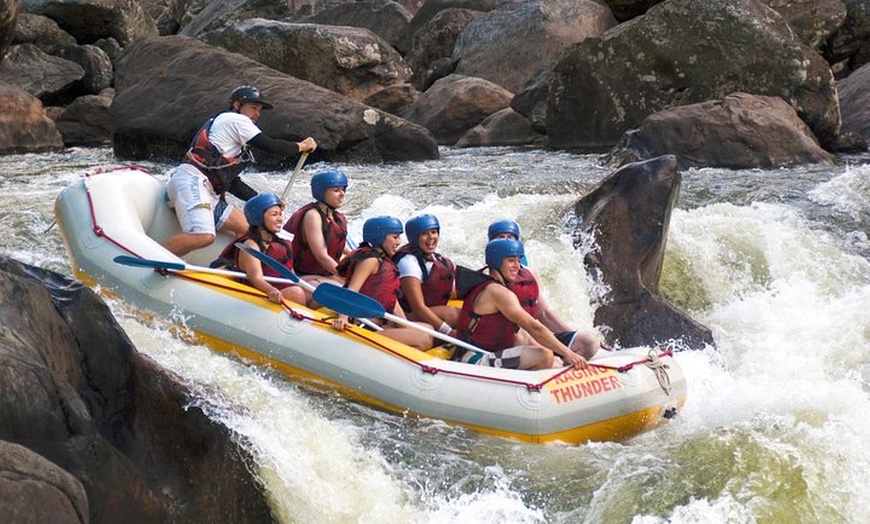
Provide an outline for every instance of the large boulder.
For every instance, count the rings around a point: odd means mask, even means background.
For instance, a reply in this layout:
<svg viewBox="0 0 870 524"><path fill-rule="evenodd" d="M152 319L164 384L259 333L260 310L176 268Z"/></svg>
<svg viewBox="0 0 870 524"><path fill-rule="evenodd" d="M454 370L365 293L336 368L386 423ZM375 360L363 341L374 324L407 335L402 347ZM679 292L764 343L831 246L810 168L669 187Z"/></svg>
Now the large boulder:
<svg viewBox="0 0 870 524"><path fill-rule="evenodd" d="M687 347L697 349L713 343L712 332L658 296L658 290L671 213L679 193L681 181L675 156L668 155L625 166L605 178L575 204L574 211L578 219L578 228L575 232L575 245L583 244L582 237L593 234L599 249L588 254L585 263L591 274L610 290L594 313L594 325L608 328L608 339L625 347L679 340Z"/></svg>
<svg viewBox="0 0 870 524"><path fill-rule="evenodd" d="M293 21L323 25L346 26L367 29L376 34L390 45L395 47L413 17L404 6L392 0L361 0L347 3L338 3L324 6L321 10L311 15Z"/></svg>
<svg viewBox="0 0 870 524"><path fill-rule="evenodd" d="M404 117L429 129L439 144L453 145L469 130L481 123L485 118L507 107L513 95L501 86L480 78L453 74L437 81L416 100L408 109Z"/></svg>
<svg viewBox="0 0 870 524"><path fill-rule="evenodd" d="M46 105L65 105L82 93L85 70L75 62L45 53L34 44L25 43L11 47L5 58L0 63L0 77L5 82L20 88L38 98Z"/></svg>
<svg viewBox="0 0 870 524"><path fill-rule="evenodd" d="M550 147L595 150L612 147L624 132L639 125L647 116L666 108L722 98L731 93L738 92L781 97L792 106L813 131L823 147L836 142L840 128L840 116L834 80L830 68L820 56L798 40L779 14L755 0L735 0L727 2L712 2L705 0L670 0L653 7L642 16L620 25L596 39L587 39L566 50L555 65L550 78L546 128Z"/></svg>
<svg viewBox="0 0 870 524"><path fill-rule="evenodd" d="M835 164L835 156L821 148L810 130L789 105L779 98L737 93L718 100L666 109L647 117L639 127L626 133L610 154L608 164L621 165L671 154L676 155L680 168L698 167L751 168L770 168L809 164Z"/></svg>
<svg viewBox="0 0 870 524"><path fill-rule="evenodd" d="M139 38L159 35L154 21L145 11L137 0L25 0L26 12L45 16L55 20L62 29L74 37L79 44L92 44L102 38L113 37L123 48Z"/></svg>
<svg viewBox="0 0 870 524"><path fill-rule="evenodd" d="M842 114L844 131L854 132L863 136L865 140L870 141L870 64L866 64L846 78L839 82L838 91Z"/></svg>
<svg viewBox="0 0 870 524"><path fill-rule="evenodd" d="M138 354L104 303L91 289L53 273L0 256L0 439L18 446L0 445L0 464L15 464L19 480L45 495L38 506L26 507L23 500L11 501L22 490L5 475L0 483L0 499L23 516L12 520L4 509L3 522L40 522L141 523L272 522L265 495L248 469L250 455L232 440L230 430L215 423L189 402L192 393L150 360ZM24 455L19 446L31 451Z"/></svg>
<svg viewBox="0 0 870 524"><path fill-rule="evenodd" d="M837 32L831 36L824 49L824 56L833 66L837 72L843 76L847 76L853 71L858 69L870 61L870 3L865 0L842 0L847 12L845 20Z"/></svg>
<svg viewBox="0 0 870 524"><path fill-rule="evenodd" d="M536 132L532 127L528 119L508 107L489 116L476 126L465 133L455 145L457 147L483 147L494 146L541 145L545 144L546 137Z"/></svg>
<svg viewBox="0 0 870 524"><path fill-rule="evenodd" d="M58 49L62 47L76 44L75 38L61 29L54 20L44 16L27 13L21 13L13 35L12 44L19 44L29 43L35 45L43 51L49 54L55 54Z"/></svg>
<svg viewBox="0 0 870 524"><path fill-rule="evenodd" d="M412 41L418 30L436 16L443 10L455 8L465 9L473 11L487 12L504 3L511 3L515 0L426 0L421 7L417 10L408 26L400 38L396 46L397 50L404 55L411 49Z"/></svg>
<svg viewBox="0 0 870 524"><path fill-rule="evenodd" d="M269 136L296 141L312 135L320 145L313 157L321 159L369 161L434 159L440 154L430 132L421 126L353 101L336 93L277 71L241 55L182 36L168 36L141 40L128 47L116 63L116 95L111 108L114 152L119 158L132 159L154 158L181 159L196 131L211 116L227 108L229 94L241 83L256 85L276 108L265 112L257 125ZM271 166L267 158L257 156L263 167Z"/></svg>
<svg viewBox="0 0 870 524"><path fill-rule="evenodd" d="M107 89L99 95L86 95L76 99L59 114L55 120L55 124L63 138L64 145L68 147L80 146L89 147L110 146L112 136L110 108L114 94L113 89Z"/></svg>
<svg viewBox="0 0 870 524"><path fill-rule="evenodd" d="M287 23L262 19L249 19L203 37L206 42L246 56L262 64L302 80L308 81L356 100L360 101L383 89L404 84L411 78L411 71L401 56L386 42L368 29L310 24Z"/></svg>
<svg viewBox="0 0 870 524"><path fill-rule="evenodd" d="M520 3L510 9L506 6L477 17L461 33L454 48L452 57L457 63L455 73L483 78L514 92L523 87L527 81L570 45L588 38L596 37L617 24L609 8L591 0L547 0Z"/></svg>
<svg viewBox="0 0 870 524"><path fill-rule="evenodd" d="M847 13L846 7L841 0L790 0L784 2L780 0L763 0L764 3L780 13L795 33L796 37L808 46L817 51L821 51L822 48L829 39L844 23Z"/></svg>
<svg viewBox="0 0 870 524"><path fill-rule="evenodd" d="M61 150L64 146L62 138L53 121L44 114L42 102L38 99L20 88L0 82L0 154L32 153Z"/></svg>
<svg viewBox="0 0 870 524"><path fill-rule="evenodd" d="M464 28L481 13L473 10L456 8L449 8L441 11L417 30L412 37L409 50L405 55L405 60L413 72L414 77L413 82L416 87L424 90L438 78L427 84L424 84L428 71L437 60L450 58L458 38ZM450 72L455 69L455 63L451 63Z"/></svg>
<svg viewBox="0 0 870 524"><path fill-rule="evenodd" d="M21 4L21 0L0 0L0 61L2 61L8 48L12 41L14 32L18 18Z"/></svg>

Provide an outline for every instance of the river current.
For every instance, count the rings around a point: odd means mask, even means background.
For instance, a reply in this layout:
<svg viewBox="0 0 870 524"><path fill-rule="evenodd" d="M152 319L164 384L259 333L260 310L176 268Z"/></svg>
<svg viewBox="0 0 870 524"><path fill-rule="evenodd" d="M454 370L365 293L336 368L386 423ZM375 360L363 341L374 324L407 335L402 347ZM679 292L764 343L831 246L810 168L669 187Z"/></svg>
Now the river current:
<svg viewBox="0 0 870 524"><path fill-rule="evenodd" d="M576 446L523 444L480 434L436 421L387 413L289 382L278 374L173 338L164 323L145 324L121 302L110 301L111 309L138 348L190 384L196 395L189 401L229 428L256 459L255 471L269 495L276 519L285 523L737 523L870 523L870 356L870 156L854 156L837 166L766 170L684 170L681 194L672 216L660 292L714 332L716 346L677 354L688 379L688 400L682 412L669 425L626 442ZM587 279L582 265L584 246L575 251L570 241L571 203L613 171L597 164L597 157L532 150L491 148L443 151L441 160L373 166L348 164L306 166L291 190L293 206L309 201L309 176L326 167L340 167L351 179L345 210L356 240L366 217L389 213L404 220L421 211L436 214L442 223L440 251L462 265L481 266L487 224L500 217L514 218L521 224L530 264L540 273L545 297L552 307L577 327L591 327L595 306L607 293ZM58 192L90 169L116 164L110 149L71 149L57 154L0 156L0 253L67 275L72 274L52 212ZM290 172L244 174L255 189L282 193ZM173 165L144 162L139 164L164 178Z"/></svg>

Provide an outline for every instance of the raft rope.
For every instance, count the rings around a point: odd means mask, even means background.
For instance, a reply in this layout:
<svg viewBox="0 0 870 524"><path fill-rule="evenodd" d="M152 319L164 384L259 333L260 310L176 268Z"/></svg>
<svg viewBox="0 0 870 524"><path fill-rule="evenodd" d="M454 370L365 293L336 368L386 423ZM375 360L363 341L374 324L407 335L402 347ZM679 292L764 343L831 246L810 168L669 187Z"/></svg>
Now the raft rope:
<svg viewBox="0 0 870 524"><path fill-rule="evenodd" d="M667 369L670 367L660 359L655 349L651 349L648 354L649 356L649 362L645 365L650 368L651 368L661 387L667 396L671 394L671 381Z"/></svg>
<svg viewBox="0 0 870 524"><path fill-rule="evenodd" d="M565 367L541 382L535 383L485 376L473 373L441 369L409 357L371 338L368 331L362 328L347 326L344 332L416 366L426 373L433 374L442 373L479 380L522 386L531 391L541 391L546 384L573 370L573 367ZM651 349L648 357L620 366L612 366L601 364L589 364L589 367L614 370L620 373L626 373L637 365L644 364L653 370L663 390L669 395L671 390L670 379L667 371L668 365L661 361L661 357L673 355L673 348L669 346L667 350L659 352L655 349ZM120 166L115 168L98 171L84 176L94 233L110 242L131 255L142 258L138 254L107 234L103 228L97 223L95 209L87 179L91 175L126 169L136 169L153 176L149 171L135 166ZM244 290L196 277L190 274L156 269L159 274L176 276L208 285L254 296L265 297L260 291L253 288ZM319 319L297 311L283 301L282 306L291 317L299 321L308 321L326 326L332 323L327 319ZM612 348L602 345L605 350L612 352Z"/></svg>

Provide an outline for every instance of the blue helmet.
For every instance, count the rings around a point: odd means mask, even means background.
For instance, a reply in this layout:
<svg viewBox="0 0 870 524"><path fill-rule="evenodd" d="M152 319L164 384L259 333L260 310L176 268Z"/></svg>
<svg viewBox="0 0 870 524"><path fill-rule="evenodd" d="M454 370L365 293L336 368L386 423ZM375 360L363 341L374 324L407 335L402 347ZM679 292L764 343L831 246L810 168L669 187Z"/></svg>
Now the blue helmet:
<svg viewBox="0 0 870 524"><path fill-rule="evenodd" d="M283 204L279 197L275 194L269 193L263 193L255 196L248 200L244 207L244 214L250 226L264 227L264 214L269 208L280 205L283 209Z"/></svg>
<svg viewBox="0 0 870 524"><path fill-rule="evenodd" d="M230 103L231 107L234 102L240 102L240 106L246 103L257 103L262 105L263 109L269 110L273 108L272 104L265 100L258 89L252 86L241 86L232 91L230 98Z"/></svg>
<svg viewBox="0 0 870 524"><path fill-rule="evenodd" d="M504 258L513 256L520 257L524 257L524 251L523 244L517 240L505 238L500 238L489 241L486 246L485 253L486 266L492 269L500 271Z"/></svg>
<svg viewBox="0 0 870 524"><path fill-rule="evenodd" d="M318 201L323 201L324 195L326 190L333 187L347 187L348 183L347 177L343 172L336 170L320 172L311 178L311 193L313 198Z"/></svg>
<svg viewBox="0 0 870 524"><path fill-rule="evenodd" d="M504 219L491 223L488 229L488 239L490 240L494 239L497 235L505 233L510 233L515 236L516 240L520 240L520 227L516 221Z"/></svg>
<svg viewBox="0 0 870 524"><path fill-rule="evenodd" d="M440 231L440 224L438 220L434 215L428 214L423 214L410 219L405 223L406 235L408 239L408 243L413 247L419 247L419 241L418 236L422 233L433 230Z"/></svg>
<svg viewBox="0 0 870 524"><path fill-rule="evenodd" d="M363 230L363 241L374 247L380 247L385 241L388 234L395 233L402 234L403 228L401 221L394 217L390 216L378 216L369 219L364 223Z"/></svg>

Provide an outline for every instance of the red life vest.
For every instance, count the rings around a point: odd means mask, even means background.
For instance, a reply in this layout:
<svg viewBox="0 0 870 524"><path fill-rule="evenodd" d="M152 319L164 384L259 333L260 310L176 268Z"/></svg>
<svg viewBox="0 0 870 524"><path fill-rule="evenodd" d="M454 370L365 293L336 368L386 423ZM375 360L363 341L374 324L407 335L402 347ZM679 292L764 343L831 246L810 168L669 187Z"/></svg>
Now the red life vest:
<svg viewBox="0 0 870 524"><path fill-rule="evenodd" d="M294 266L299 274L308 275L320 275L329 276L330 274L316 259L304 237L301 226L304 216L309 210L314 209L321 215L323 235L328 255L338 263L346 244L347 232L347 220L337 210L333 210L333 219L329 220L326 213L318 206L316 201L303 206L294 212L283 228L283 229L295 235L292 241L292 247L294 255Z"/></svg>
<svg viewBox="0 0 870 524"><path fill-rule="evenodd" d="M523 309L529 313L532 317L537 318L539 313L539 287L537 282L531 271L525 267L521 267L514 282L505 284L518 298Z"/></svg>
<svg viewBox="0 0 870 524"><path fill-rule="evenodd" d="M406 245L401 248L393 259L397 262L405 256L411 255L415 257L421 269L423 277L421 284L425 306L431 306L447 305L452 292L456 271L454 264L448 259L437 253L433 253L428 260L420 249ZM412 311L404 295L400 294L400 302L405 312ZM427 261L433 262L431 270L427 271L426 265Z"/></svg>
<svg viewBox="0 0 870 524"><path fill-rule="evenodd" d="M261 252L277 260L290 270L293 270L293 260L291 246L284 240L274 235L272 241L265 241L251 234L247 234L229 243L224 249L219 256L220 259L232 261L234 270L240 270L239 258L241 251L234 245L238 242L243 243L250 239L254 240L257 244ZM262 264L263 276L281 277L280 273L266 264ZM290 286L292 284L282 283L272 283L275 288L282 289Z"/></svg>
<svg viewBox="0 0 870 524"><path fill-rule="evenodd" d="M350 253L339 263L337 268L339 275L345 277L346 282L350 282L356 265L363 260L374 257L379 258L379 267L377 272L369 276L364 282L359 292L373 298L381 304L386 312L393 313L396 304L400 286L397 267L394 262L381 251L366 245L359 248Z"/></svg>
<svg viewBox="0 0 870 524"><path fill-rule="evenodd" d="M208 178L216 193L220 195L227 191L233 180L239 176L253 160L246 148L239 157L230 157L222 155L218 149L210 142L208 135L216 117L207 120L195 135L186 154L185 162L195 166Z"/></svg>
<svg viewBox="0 0 870 524"><path fill-rule="evenodd" d="M482 315L474 313L475 301L479 294L489 285L499 283L493 279L489 278L476 286L465 297L458 321L457 328L460 338L479 347L492 351L497 351L515 346L515 335L520 327L498 312L496 313Z"/></svg>

